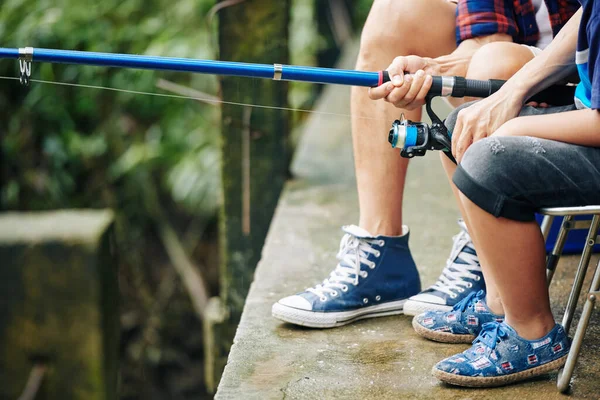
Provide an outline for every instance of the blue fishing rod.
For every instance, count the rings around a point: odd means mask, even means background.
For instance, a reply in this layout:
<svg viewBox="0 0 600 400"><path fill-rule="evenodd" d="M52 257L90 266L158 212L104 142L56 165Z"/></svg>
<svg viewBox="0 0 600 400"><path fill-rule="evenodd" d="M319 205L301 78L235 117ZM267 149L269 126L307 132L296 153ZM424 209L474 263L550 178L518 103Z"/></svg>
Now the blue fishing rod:
<svg viewBox="0 0 600 400"><path fill-rule="evenodd" d="M32 63L39 62L156 70L270 79L277 80L370 87L376 87L391 80L387 71L374 72L276 64L262 64L138 55L48 49L42 48L24 47L26 48L0 48L0 59L14 59L19 61L20 81L23 85L29 85L32 71ZM426 110L432 121L432 126L402 119L395 121L388 138L392 146L401 150L401 155L407 158L424 155L427 150L444 150L451 160L455 161L450 153L450 137L443 123L431 108L431 99L438 96L467 97L487 97L501 88L505 81L501 80L475 80L462 77L433 76L433 81L427 97ZM558 105L569 104L573 98L573 88L557 86L540 93L530 100Z"/></svg>
<svg viewBox="0 0 600 400"><path fill-rule="evenodd" d="M390 81L387 71L374 72L276 64L259 64L236 62L124 54L61 50L28 47L24 48L0 48L0 59L19 59L22 84L27 84L31 75L31 66L33 62L55 63L171 71L242 77L261 78L277 80L370 87L374 87ZM448 77L434 76L429 96L478 97L486 97L500 88L505 81L495 80L484 81L467 79L460 77Z"/></svg>

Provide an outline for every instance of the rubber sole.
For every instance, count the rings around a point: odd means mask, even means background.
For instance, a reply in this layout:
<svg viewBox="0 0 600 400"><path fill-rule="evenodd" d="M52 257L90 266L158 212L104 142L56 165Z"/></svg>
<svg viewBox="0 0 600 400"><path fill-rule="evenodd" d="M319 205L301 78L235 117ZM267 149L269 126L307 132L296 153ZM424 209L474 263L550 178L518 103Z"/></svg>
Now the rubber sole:
<svg viewBox="0 0 600 400"><path fill-rule="evenodd" d="M470 377L458 375L439 370L434 367L432 373L436 378L442 381L456 386L471 387L493 387L502 386L522 381L560 369L565 364L568 354L556 360L524 371L503 376L493 377Z"/></svg>
<svg viewBox="0 0 600 400"><path fill-rule="evenodd" d="M458 334L454 334L447 332L434 331L423 326L417 322L417 317L415 316L412 321L412 325L416 333L425 338L436 342L456 344L459 343L472 343L475 338L475 335L465 334L464 335Z"/></svg>
<svg viewBox="0 0 600 400"><path fill-rule="evenodd" d="M443 305L431 303L422 302L408 299L404 307L404 315L416 316L428 311L450 311L452 308L452 306Z"/></svg>
<svg viewBox="0 0 600 400"><path fill-rule="evenodd" d="M272 316L285 322L312 328L332 328L342 326L362 319L387 316L402 314L404 304L407 300L399 300L362 308L358 310L343 312L316 312L294 308L279 303L275 303L272 308Z"/></svg>

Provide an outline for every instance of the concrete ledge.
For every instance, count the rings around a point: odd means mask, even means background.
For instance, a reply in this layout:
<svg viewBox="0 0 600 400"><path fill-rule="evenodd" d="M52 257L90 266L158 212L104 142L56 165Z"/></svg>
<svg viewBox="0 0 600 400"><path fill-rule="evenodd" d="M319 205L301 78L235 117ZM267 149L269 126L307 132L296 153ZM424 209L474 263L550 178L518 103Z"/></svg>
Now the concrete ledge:
<svg viewBox="0 0 600 400"><path fill-rule="evenodd" d="M109 210L71 210L36 213L18 213L12 212L0 214L0 242L4 244L25 243L30 244L51 241L67 241L71 243L94 243L114 220L113 212Z"/></svg>

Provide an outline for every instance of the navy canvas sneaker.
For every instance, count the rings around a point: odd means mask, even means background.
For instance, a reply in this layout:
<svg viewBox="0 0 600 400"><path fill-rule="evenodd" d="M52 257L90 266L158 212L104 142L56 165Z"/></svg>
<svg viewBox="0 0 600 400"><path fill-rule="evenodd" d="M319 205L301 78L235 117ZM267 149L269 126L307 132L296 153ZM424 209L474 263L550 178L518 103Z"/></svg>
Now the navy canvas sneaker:
<svg viewBox="0 0 600 400"><path fill-rule="evenodd" d="M458 303L471 293L486 289L478 257L464 221L459 218L458 223L462 231L453 237L454 242L453 247L445 268L435 284L409 299L404 306L404 314L414 316L430 310L450 311Z"/></svg>
<svg viewBox="0 0 600 400"><path fill-rule="evenodd" d="M460 302L454 306L451 311L429 311L419 315L415 316L412 323L415 330L419 335L428 339L445 343L472 343L481 331L483 325L489 322L502 322L505 316L494 314L489 308L485 300L485 292L482 290L476 293L472 292Z"/></svg>
<svg viewBox="0 0 600 400"><path fill-rule="evenodd" d="M570 341L561 325L557 324L548 334L539 339L530 341L519 336L515 330L505 323L490 322L484 325L482 330L474 342L472 347L463 352L443 360L434 366L432 372L435 377L447 383L460 386L477 387L487 387L500 386L524 380L553 371L560 369L566 361L570 346Z"/></svg>
<svg viewBox="0 0 600 400"><path fill-rule="evenodd" d="M398 314L402 313L406 299L420 291L420 281L418 272L408 246L409 233L407 227L403 227L403 235L395 237L383 236L374 236L357 226L343 226L345 234L341 241L340 250L337 256L339 264L322 283L303 292L282 299L273 305L272 314L275 318L298 325L317 328L327 328L341 326L360 319Z"/></svg>

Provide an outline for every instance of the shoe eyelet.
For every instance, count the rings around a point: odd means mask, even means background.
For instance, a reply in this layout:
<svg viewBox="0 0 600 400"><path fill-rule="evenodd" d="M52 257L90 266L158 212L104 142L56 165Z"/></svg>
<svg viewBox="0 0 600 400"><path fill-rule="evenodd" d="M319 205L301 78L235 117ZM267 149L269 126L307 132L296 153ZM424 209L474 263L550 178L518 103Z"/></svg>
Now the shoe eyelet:
<svg viewBox="0 0 600 400"><path fill-rule="evenodd" d="M343 285L341 289L343 292L347 292L348 290L348 286L344 285L344 287Z"/></svg>
<svg viewBox="0 0 600 400"><path fill-rule="evenodd" d="M480 276L476 276L475 280L478 281L482 280L481 279L481 277Z"/></svg>
<svg viewBox="0 0 600 400"><path fill-rule="evenodd" d="M457 294L454 294L454 292L451 296L452 299L456 299L457 298Z"/></svg>
<svg viewBox="0 0 600 400"><path fill-rule="evenodd" d="M334 297L338 296L339 293L337 291L333 291L332 293L331 291L331 296Z"/></svg>
<svg viewBox="0 0 600 400"><path fill-rule="evenodd" d="M368 273L365 271L361 271L361 275L363 278L367 278L368 277Z"/></svg>
<svg viewBox="0 0 600 400"><path fill-rule="evenodd" d="M460 288L458 289L459 293L464 293L465 291L465 289L464 288Z"/></svg>
<svg viewBox="0 0 600 400"><path fill-rule="evenodd" d="M320 297L320 301L323 302L327 301L327 298L325 297Z"/></svg>
<svg viewBox="0 0 600 400"><path fill-rule="evenodd" d="M363 303L366 304L368 303L368 299L367 298L363 298Z"/></svg>
<svg viewBox="0 0 600 400"><path fill-rule="evenodd" d="M381 296L377 295L375 298L376 301L380 301L381 300Z"/></svg>
<svg viewBox="0 0 600 400"><path fill-rule="evenodd" d="M381 253L382 252L378 251L375 253L375 257L378 258L380 257Z"/></svg>
<svg viewBox="0 0 600 400"><path fill-rule="evenodd" d="M467 283L467 288L472 288L473 286L474 285L470 282Z"/></svg>
<svg viewBox="0 0 600 400"><path fill-rule="evenodd" d="M376 264L373 262L372 262L369 264L369 268L373 270L374 268L375 270Z"/></svg>
<svg viewBox="0 0 600 400"><path fill-rule="evenodd" d="M379 240L378 244L381 248L382 247L385 245L385 241L383 240Z"/></svg>

